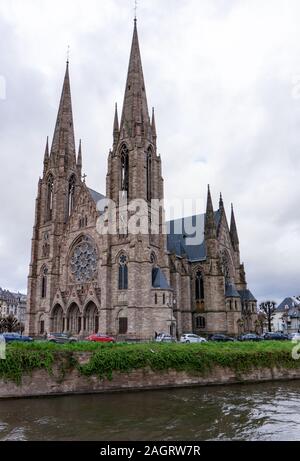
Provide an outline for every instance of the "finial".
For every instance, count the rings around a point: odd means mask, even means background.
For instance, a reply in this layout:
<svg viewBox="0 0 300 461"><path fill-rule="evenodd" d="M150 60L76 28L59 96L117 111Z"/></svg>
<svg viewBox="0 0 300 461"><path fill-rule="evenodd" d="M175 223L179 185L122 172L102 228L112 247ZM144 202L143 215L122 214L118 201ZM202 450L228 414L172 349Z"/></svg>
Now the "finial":
<svg viewBox="0 0 300 461"><path fill-rule="evenodd" d="M134 21L136 24L137 20L137 11L138 5L137 0L135 0L134 15Z"/></svg>
<svg viewBox="0 0 300 461"><path fill-rule="evenodd" d="M224 209L224 205L222 193L220 193L219 207L220 209Z"/></svg>
<svg viewBox="0 0 300 461"><path fill-rule="evenodd" d="M68 45L67 50L67 62L66 60L67 66L69 64L70 54L70 45Z"/></svg>

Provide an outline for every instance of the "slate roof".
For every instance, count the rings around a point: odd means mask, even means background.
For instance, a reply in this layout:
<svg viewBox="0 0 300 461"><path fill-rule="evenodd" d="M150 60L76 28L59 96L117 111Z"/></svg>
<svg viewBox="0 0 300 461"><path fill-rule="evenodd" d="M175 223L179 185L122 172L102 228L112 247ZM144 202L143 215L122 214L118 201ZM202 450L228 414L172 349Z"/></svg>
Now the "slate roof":
<svg viewBox="0 0 300 461"><path fill-rule="evenodd" d="M154 268L153 271L153 280L152 284L153 288L168 289L170 289L170 287L164 274L161 270L160 268Z"/></svg>
<svg viewBox="0 0 300 461"><path fill-rule="evenodd" d="M300 296L298 297L288 297L283 300L279 305L276 310L277 311L282 311L282 312L287 310L286 307L287 305L289 309L296 307L300 307Z"/></svg>
<svg viewBox="0 0 300 461"><path fill-rule="evenodd" d="M230 298L240 298L240 294L239 293L236 289L235 285L232 283L228 283L225 288L225 297Z"/></svg>
<svg viewBox="0 0 300 461"><path fill-rule="evenodd" d="M90 188L88 188L89 191L93 200L94 200L96 204L101 200L105 198L106 197L102 194Z"/></svg>
<svg viewBox="0 0 300 461"><path fill-rule="evenodd" d="M202 261L206 259L206 249L204 239L205 217L205 213L201 214L188 217L182 218L169 221L166 223L167 227L167 249L170 253L174 253L180 257L186 255L191 262L198 261ZM102 194L89 188L89 192L96 203L106 197ZM214 212L216 226L218 227L221 215L220 210Z"/></svg>
<svg viewBox="0 0 300 461"><path fill-rule="evenodd" d="M167 222L167 248L170 253L174 253L180 257L186 255L189 261L200 261L206 259L206 249L204 239L205 217L205 212L204 214L194 215L189 217L181 218ZM219 225L221 214L219 210L214 213L216 225L217 227Z"/></svg>
<svg viewBox="0 0 300 461"><path fill-rule="evenodd" d="M0 286L0 300L4 300L10 302L26 301L27 296L21 293L10 292L9 290L3 289Z"/></svg>
<svg viewBox="0 0 300 461"><path fill-rule="evenodd" d="M251 301L255 302L257 301L256 299L249 289L245 289L247 290L240 290L238 291L240 295L242 301Z"/></svg>

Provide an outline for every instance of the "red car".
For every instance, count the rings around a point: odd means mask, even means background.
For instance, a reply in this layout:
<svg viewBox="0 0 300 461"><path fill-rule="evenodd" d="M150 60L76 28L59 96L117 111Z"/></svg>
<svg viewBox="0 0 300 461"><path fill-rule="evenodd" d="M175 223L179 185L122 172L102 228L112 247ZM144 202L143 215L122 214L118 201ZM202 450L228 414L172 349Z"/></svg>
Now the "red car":
<svg viewBox="0 0 300 461"><path fill-rule="evenodd" d="M85 338L89 341L98 342L103 342L107 343L112 342L110 343L115 342L115 339L111 337L106 335L97 334L93 334Z"/></svg>

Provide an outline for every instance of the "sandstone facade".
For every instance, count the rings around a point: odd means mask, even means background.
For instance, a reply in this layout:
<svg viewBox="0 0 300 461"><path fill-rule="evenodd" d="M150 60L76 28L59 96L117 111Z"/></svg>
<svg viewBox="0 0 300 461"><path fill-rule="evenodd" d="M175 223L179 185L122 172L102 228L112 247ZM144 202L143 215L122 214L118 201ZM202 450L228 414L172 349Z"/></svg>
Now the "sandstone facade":
<svg viewBox="0 0 300 461"><path fill-rule="evenodd" d="M112 335L119 339L145 340L152 339L157 332L170 332L173 336L193 331L202 335L219 332L236 335L244 331L256 331L256 300L247 288L244 266L240 262L239 241L233 210L229 227L221 197L218 210L214 212L210 191L208 195L206 213L188 219L196 222L197 233L200 237L197 245L189 245L184 227L177 233L175 221L168 223L168 233L164 232L164 213L157 203L163 201L164 193L161 158L157 152L157 138L154 111L149 115L137 30L135 21L131 52L122 115L119 123L117 107L113 127L113 147L109 153L105 196L88 188L82 175L82 155L81 142L76 156L68 62L65 76L56 125L51 148L46 143L43 176L39 179L28 286L27 334L40 335L46 332L68 332L82 337L94 332ZM146 229L134 234L123 226L134 214L134 210L125 206L135 200L143 200L147 207L140 210L137 221L146 223ZM99 232L99 222L109 225L116 221L116 233ZM105 197L116 203L116 215L111 215L103 205ZM149 232L155 223L158 233Z"/></svg>

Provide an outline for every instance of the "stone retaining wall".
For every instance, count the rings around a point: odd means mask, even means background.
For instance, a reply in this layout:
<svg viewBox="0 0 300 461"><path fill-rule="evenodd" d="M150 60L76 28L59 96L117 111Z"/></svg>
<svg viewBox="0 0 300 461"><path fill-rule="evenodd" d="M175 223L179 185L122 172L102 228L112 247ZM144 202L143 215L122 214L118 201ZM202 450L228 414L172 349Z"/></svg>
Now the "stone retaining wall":
<svg viewBox="0 0 300 461"><path fill-rule="evenodd" d="M300 368L296 369L281 369L277 368L269 369L258 369L242 374L228 368L215 367L214 370L204 375L195 373L183 372L172 370L161 372L155 372L149 369L134 370L128 373L113 373L113 380L103 379L96 377L86 377L79 374L77 370L71 371L68 375L63 378L54 372L52 376L45 370L36 370L30 375L24 376L20 386L10 381L0 380L0 398L10 398L74 394L97 393L144 390L183 387L245 383L255 383L280 380L291 380L300 379ZM88 361L88 354L81 354L80 359L81 363Z"/></svg>

